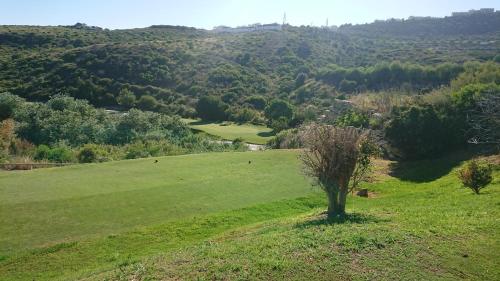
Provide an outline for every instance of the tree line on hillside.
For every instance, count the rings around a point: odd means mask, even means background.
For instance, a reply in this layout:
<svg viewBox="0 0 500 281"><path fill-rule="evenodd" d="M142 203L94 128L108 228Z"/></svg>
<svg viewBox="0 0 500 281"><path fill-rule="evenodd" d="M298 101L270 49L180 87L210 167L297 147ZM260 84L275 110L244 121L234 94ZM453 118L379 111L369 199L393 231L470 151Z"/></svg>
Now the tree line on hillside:
<svg viewBox="0 0 500 281"><path fill-rule="evenodd" d="M390 35L368 36L354 32L336 32L323 28L290 26L279 32L255 32L240 34L219 34L184 27L162 26L129 30L106 30L83 25L51 27L17 26L0 26L0 61L3 66L0 70L0 92L7 91L33 101L47 101L54 94L63 93L79 99L85 99L95 106L106 107L134 108L194 118L197 99L206 95L224 97L224 102L243 111L239 115L248 116L253 113L245 105L247 98L254 96L264 96L267 100L282 99L298 107L304 108L310 105L322 109L328 108L332 96L349 93L392 88L423 91L448 84L460 70L462 61L475 60L500 60L497 50L488 43L499 37L480 28L480 21L489 21L488 16L474 18L476 28L471 26L467 39L460 34L438 38L417 36L410 32L406 38ZM442 24L439 20L428 24L434 28ZM471 19L461 18L456 20L467 24ZM420 22L404 23L413 26Z"/></svg>
<svg viewBox="0 0 500 281"><path fill-rule="evenodd" d="M500 67L495 63L487 64L470 64L465 71L452 81L450 87L445 87L423 95L404 95L392 93L377 93L370 96L359 96L351 102L342 102L343 108L337 108L332 116L326 118L323 122L339 127L354 127L364 129L370 129L377 133L378 137L385 140L389 143L385 148L386 152L395 156L407 159L422 159L436 157L455 150L465 148L467 144L484 144L496 151L500 142L500 114L498 108L498 101L500 97ZM276 148L295 148L303 145L297 137L298 131L292 129L280 133L269 145Z"/></svg>
<svg viewBox="0 0 500 281"><path fill-rule="evenodd" d="M392 63L381 63L370 67L350 68L345 68L333 65L318 70L316 78L327 83L335 86L339 91L344 93L363 92L368 90L375 91L390 89L423 90L429 90L443 85L447 85L462 72L464 71L464 66L458 64L446 63L435 66L428 66L424 67L420 65L410 64L402 64L397 61Z"/></svg>
<svg viewBox="0 0 500 281"><path fill-rule="evenodd" d="M424 17L411 17L408 19L392 19L384 21L375 21L375 23L355 25L346 24L339 27L340 32L362 34L369 37L378 35L389 36L420 36L425 37L440 36L463 35L469 35L481 33L486 33L497 32L500 28L500 11L488 13L478 13L460 16L450 16L442 18Z"/></svg>

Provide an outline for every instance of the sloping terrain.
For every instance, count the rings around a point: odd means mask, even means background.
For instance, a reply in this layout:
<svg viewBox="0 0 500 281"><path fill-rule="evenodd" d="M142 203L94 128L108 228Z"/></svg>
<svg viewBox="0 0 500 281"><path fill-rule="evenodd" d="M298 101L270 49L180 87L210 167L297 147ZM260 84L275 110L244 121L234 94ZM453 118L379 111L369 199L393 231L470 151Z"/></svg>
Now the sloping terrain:
<svg viewBox="0 0 500 281"><path fill-rule="evenodd" d="M0 174L1 208L2 238L2 255L0 261L0 275L2 280L110 279L114 280L203 279L282 279L303 280L313 278L319 280L346 279L354 280L415 279L438 280L443 279L496 280L500 274L497 265L499 258L499 210L500 186L498 169L494 175L494 182L478 196L460 185L454 171L461 159L456 157L402 164L378 162L376 181L366 185L371 192L369 198L352 197L348 199L348 216L342 221L326 222L322 213L326 205L325 198L300 175L296 150L246 153L217 153L159 158L159 163L146 159L76 166L64 168Z"/></svg>
<svg viewBox="0 0 500 281"><path fill-rule="evenodd" d="M100 106L117 106L121 89L130 89L138 99L143 96L152 96L159 102L154 110L186 116L193 116L193 104L198 97L208 94L222 95L229 93L233 96L229 104L243 106L247 97L254 95L262 95L268 98L277 97L289 99L298 104L303 104L303 100L294 98L308 91L296 84L295 80L299 73L306 74L310 82L323 90L313 93L315 99L306 103L319 106L327 99L324 95L331 97L340 87L324 83L319 74L323 68L335 65L348 68L373 66L396 61L426 67L446 63L462 63L468 61L484 61L494 59L500 49L500 12L472 17L451 17L436 19L378 22L366 25L342 26L336 32L326 28L284 26L284 30L228 34L183 27L163 26L126 30L109 30L78 25L53 27L19 26L0 26L0 91L8 91L32 100L46 100L56 93L65 93ZM430 72L432 88L448 83L455 75L440 77L439 70L423 69ZM410 81L394 81L390 88L399 88ZM354 73L345 79L357 81L360 69L355 69Z"/></svg>

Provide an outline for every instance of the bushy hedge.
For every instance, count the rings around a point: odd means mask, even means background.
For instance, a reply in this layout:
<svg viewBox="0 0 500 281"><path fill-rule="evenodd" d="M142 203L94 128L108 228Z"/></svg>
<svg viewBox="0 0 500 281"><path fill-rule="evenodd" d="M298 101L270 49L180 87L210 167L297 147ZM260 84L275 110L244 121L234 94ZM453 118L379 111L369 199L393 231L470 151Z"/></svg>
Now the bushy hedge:
<svg viewBox="0 0 500 281"><path fill-rule="evenodd" d="M24 142L39 145L30 156L39 161L62 162L73 162L77 160L82 163L99 162L110 160L169 155L197 152L233 150L242 150L242 147L217 143L206 136L195 135L186 124L182 122L180 118L152 112L145 112L135 109L131 109L125 112L110 113L93 107L88 102L57 94L46 103L32 103L7 93L0 93L0 104L12 110L6 116L14 118L12 124L9 128L9 139L5 141L7 149L3 147L3 136L0 159L6 160L10 154L18 154L13 148L23 146ZM7 139L7 129L5 133Z"/></svg>

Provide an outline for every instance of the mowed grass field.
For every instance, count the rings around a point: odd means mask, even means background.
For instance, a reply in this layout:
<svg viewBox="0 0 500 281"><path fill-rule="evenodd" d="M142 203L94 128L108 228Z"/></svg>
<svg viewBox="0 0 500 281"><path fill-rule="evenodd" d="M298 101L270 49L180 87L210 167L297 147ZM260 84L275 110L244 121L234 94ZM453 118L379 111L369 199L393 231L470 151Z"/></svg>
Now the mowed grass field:
<svg viewBox="0 0 500 281"><path fill-rule="evenodd" d="M259 153L215 153L111 162L99 164L76 165L71 167L0 173L0 254L7 255L24 250L88 237L118 233L134 227L182 219L192 216L245 207L251 205L304 196L311 193L313 189L300 174L297 164L297 157L295 151L271 151Z"/></svg>
<svg viewBox="0 0 500 281"><path fill-rule="evenodd" d="M296 150L264 151L266 152L214 153L158 158L160 163L154 163L154 158L21 172L0 172L0 246L0 280L221 280L255 279L271 280L499 280L500 242L500 172L496 169L494 182L478 196L460 186L454 173L460 162L452 158L404 164L393 163L389 175L381 168L376 181L365 185L372 192L370 198L350 196L348 200L348 218L328 223L324 218L326 199L301 176Z"/></svg>
<svg viewBox="0 0 500 281"><path fill-rule="evenodd" d="M500 280L500 167L496 167L493 181L479 196L462 187L456 177L456 169L461 163L454 157L435 160L393 165L389 176L381 174L377 181L366 185L372 193L369 198L352 197L348 199L348 216L342 220L326 221L324 213L325 206L321 205L301 214L272 219L226 232L194 245L148 258L113 271L94 276L92 280L110 279L115 280L344 280Z"/></svg>
<svg viewBox="0 0 500 281"><path fill-rule="evenodd" d="M268 141L273 137L272 129L268 128L268 127L250 124L222 123L203 121L191 119L183 119L184 123L185 122L193 129L204 132L211 135L217 136L225 140L233 140L237 138L242 138L244 142L255 144L264 144Z"/></svg>

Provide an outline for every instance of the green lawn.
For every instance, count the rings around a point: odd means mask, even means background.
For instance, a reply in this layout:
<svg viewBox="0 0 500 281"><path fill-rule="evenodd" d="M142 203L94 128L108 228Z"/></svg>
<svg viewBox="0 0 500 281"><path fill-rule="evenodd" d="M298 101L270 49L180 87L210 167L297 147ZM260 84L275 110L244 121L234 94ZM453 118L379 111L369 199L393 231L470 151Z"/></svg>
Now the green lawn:
<svg viewBox="0 0 500 281"><path fill-rule="evenodd" d="M274 151L263 153L216 153L155 158L160 160L155 164L153 158L93 164L19 172L0 173L0 255L8 255L22 250L95 236L118 233L139 226L143 226L226 210L241 208L255 204L308 195L313 190L299 173L295 151Z"/></svg>
<svg viewBox="0 0 500 281"><path fill-rule="evenodd" d="M140 280L178 279L183 280L459 280L500 280L500 173L497 168L494 182L478 196L458 184L454 170L450 170L456 163L446 158L435 161L426 161L395 168L396 174L381 182L365 185L375 194L370 198L349 198L347 219L327 222L323 214L324 206L300 215L270 220L229 231L198 244L145 259L117 270L96 276L96 280L104 277L119 280L133 277Z"/></svg>
<svg viewBox="0 0 500 281"><path fill-rule="evenodd" d="M152 158L21 172L0 173L0 246L0 280L58 280L62 279L119 280L215 280L253 279L268 280L457 280L499 280L500 242L500 173L496 170L494 182L478 196L460 186L452 169L460 163L452 158L394 166L392 175L383 176L380 181L365 185L375 194L370 198L349 197L348 202L349 215L344 221L326 222L322 213L326 205L323 194L316 192L300 174L296 151L266 151L262 152L222 153L164 157L155 165Z"/></svg>
<svg viewBox="0 0 500 281"><path fill-rule="evenodd" d="M222 123L208 122L191 119L183 119L190 127L196 130L202 131L208 134L212 135L217 136L225 140L233 140L237 138L242 138L246 142L256 144L264 144L274 136L272 133L272 129L268 128L268 127L250 124L242 124L230 123L226 122Z"/></svg>

